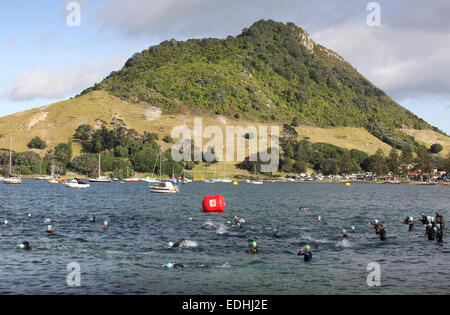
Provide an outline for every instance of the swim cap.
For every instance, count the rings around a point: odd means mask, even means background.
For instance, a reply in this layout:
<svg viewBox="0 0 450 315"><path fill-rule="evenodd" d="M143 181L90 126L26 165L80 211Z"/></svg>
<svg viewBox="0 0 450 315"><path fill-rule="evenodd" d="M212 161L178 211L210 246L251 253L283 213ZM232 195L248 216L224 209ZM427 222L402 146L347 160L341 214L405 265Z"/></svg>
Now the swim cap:
<svg viewBox="0 0 450 315"><path fill-rule="evenodd" d="M431 219L432 221L436 219L432 216Z"/></svg>
<svg viewBox="0 0 450 315"><path fill-rule="evenodd" d="M412 215L411 217L409 217L410 220L414 220L413 219Z"/></svg>
<svg viewBox="0 0 450 315"><path fill-rule="evenodd" d="M436 227L440 229L441 228L441 224L437 223L439 224L436 224Z"/></svg>
<svg viewBox="0 0 450 315"><path fill-rule="evenodd" d="M252 246L255 247L257 246L257 243L254 241L253 240Z"/></svg>
<svg viewBox="0 0 450 315"><path fill-rule="evenodd" d="M24 244L19 244L18 246L22 249L25 247Z"/></svg>
<svg viewBox="0 0 450 315"><path fill-rule="evenodd" d="M228 221L227 220L227 224L230 224L232 222Z"/></svg>
<svg viewBox="0 0 450 315"><path fill-rule="evenodd" d="M168 245L170 247L171 247L175 244L173 242L169 242Z"/></svg>
<svg viewBox="0 0 450 315"><path fill-rule="evenodd" d="M237 215L236 217L235 215L234 219L238 219Z"/></svg>
<svg viewBox="0 0 450 315"><path fill-rule="evenodd" d="M104 221L104 225L108 225L108 221Z"/></svg>
<svg viewBox="0 0 450 315"><path fill-rule="evenodd" d="M310 250L310 246L308 245L306 245L305 248L305 250Z"/></svg>
<svg viewBox="0 0 450 315"><path fill-rule="evenodd" d="M275 228L274 227L273 232L277 232L277 229Z"/></svg>
<svg viewBox="0 0 450 315"><path fill-rule="evenodd" d="M173 267L173 263L167 263L166 267L170 269L171 268Z"/></svg>
<svg viewBox="0 0 450 315"><path fill-rule="evenodd" d="M375 219L375 223L378 223L380 221L377 219Z"/></svg>
<svg viewBox="0 0 450 315"><path fill-rule="evenodd" d="M48 228L49 230L52 229L52 225L48 225Z"/></svg>
<svg viewBox="0 0 450 315"><path fill-rule="evenodd" d="M346 230L344 229L341 231L344 233L346 233Z"/></svg>
<svg viewBox="0 0 450 315"><path fill-rule="evenodd" d="M6 220L5 219L4 224L8 224L8 220Z"/></svg>
<svg viewBox="0 0 450 315"><path fill-rule="evenodd" d="M420 215L425 216L425 214L423 213Z"/></svg>
<svg viewBox="0 0 450 315"><path fill-rule="evenodd" d="M351 226L351 229L354 230L355 228L355 226Z"/></svg>

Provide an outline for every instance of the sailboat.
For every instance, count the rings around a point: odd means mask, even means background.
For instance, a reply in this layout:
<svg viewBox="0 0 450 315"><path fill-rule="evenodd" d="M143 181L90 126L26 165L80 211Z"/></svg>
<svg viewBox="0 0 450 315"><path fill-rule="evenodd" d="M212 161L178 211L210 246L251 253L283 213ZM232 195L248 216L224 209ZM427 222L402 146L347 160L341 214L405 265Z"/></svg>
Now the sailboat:
<svg viewBox="0 0 450 315"><path fill-rule="evenodd" d="M52 166L51 173L51 177L47 179L47 182L52 184L56 184L60 182L56 180L55 175L55 169L54 160L52 160Z"/></svg>
<svg viewBox="0 0 450 315"><path fill-rule="evenodd" d="M160 182L158 185L148 186L150 190L150 192L155 193L171 193L171 194L180 192L179 191L179 189L173 185L171 181L162 182L162 175L161 171L162 167L162 158L161 149L160 152L160 169L159 167L160 175Z"/></svg>
<svg viewBox="0 0 450 315"><path fill-rule="evenodd" d="M130 182L138 182L141 180L138 178L127 178L123 179L123 182L127 183ZM127 165L127 167L127 174L128 176L128 172L129 170Z"/></svg>
<svg viewBox="0 0 450 315"><path fill-rule="evenodd" d="M253 180L248 182L251 184L255 184L260 185L264 183L260 180ZM256 163L255 165L255 178L256 176Z"/></svg>
<svg viewBox="0 0 450 315"><path fill-rule="evenodd" d="M223 178L224 179L217 179L216 182L223 183L232 183L232 180L228 178L226 178L226 174L225 165L224 163Z"/></svg>
<svg viewBox="0 0 450 315"><path fill-rule="evenodd" d="M34 178L37 180L48 180L51 178L48 176L43 176L42 173L42 168L43 158L41 155L40 160L40 175L37 177Z"/></svg>
<svg viewBox="0 0 450 315"><path fill-rule="evenodd" d="M9 167L9 173L10 177L6 178L3 178L3 183L6 184L21 184L22 182L21 178L19 177L14 177L10 176L12 175L12 134L10 137L10 148Z"/></svg>
<svg viewBox="0 0 450 315"><path fill-rule="evenodd" d="M155 162L152 174L152 177L141 178L140 180L147 183L159 183L160 181L158 179L154 178L155 168L156 170L157 160L159 159L155 159Z"/></svg>
<svg viewBox="0 0 450 315"><path fill-rule="evenodd" d="M89 182L104 183L110 183L113 181L109 178L104 176L101 176L101 156L99 153L98 168L98 177L96 178L91 178L90 177Z"/></svg>

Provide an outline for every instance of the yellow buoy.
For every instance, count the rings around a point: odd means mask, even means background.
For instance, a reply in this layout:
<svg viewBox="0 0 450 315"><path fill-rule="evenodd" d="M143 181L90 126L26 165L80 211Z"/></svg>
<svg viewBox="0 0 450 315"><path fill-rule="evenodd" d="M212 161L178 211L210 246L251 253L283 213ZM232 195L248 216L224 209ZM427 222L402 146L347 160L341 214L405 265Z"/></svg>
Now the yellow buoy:
<svg viewBox="0 0 450 315"><path fill-rule="evenodd" d="M238 183L239 182L235 181L234 180L233 185L238 185Z"/></svg>
<svg viewBox="0 0 450 315"><path fill-rule="evenodd" d="M346 186L349 187L352 185L350 183L346 183Z"/></svg>

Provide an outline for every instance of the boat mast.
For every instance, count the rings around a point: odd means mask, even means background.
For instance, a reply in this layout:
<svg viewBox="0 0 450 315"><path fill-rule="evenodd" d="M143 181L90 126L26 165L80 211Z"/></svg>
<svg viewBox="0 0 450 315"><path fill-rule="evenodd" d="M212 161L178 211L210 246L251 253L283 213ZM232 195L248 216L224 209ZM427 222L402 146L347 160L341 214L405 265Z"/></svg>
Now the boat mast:
<svg viewBox="0 0 450 315"><path fill-rule="evenodd" d="M161 149L160 147L160 170L159 168L160 174L160 181L162 181L161 169L162 161L161 163L162 158Z"/></svg>
<svg viewBox="0 0 450 315"><path fill-rule="evenodd" d="M9 166L9 177L12 177L12 135L10 135L10 151Z"/></svg>
<svg viewBox="0 0 450 315"><path fill-rule="evenodd" d="M99 168L98 173L98 177L100 180L101 174L101 156L99 153L99 163L98 170Z"/></svg>

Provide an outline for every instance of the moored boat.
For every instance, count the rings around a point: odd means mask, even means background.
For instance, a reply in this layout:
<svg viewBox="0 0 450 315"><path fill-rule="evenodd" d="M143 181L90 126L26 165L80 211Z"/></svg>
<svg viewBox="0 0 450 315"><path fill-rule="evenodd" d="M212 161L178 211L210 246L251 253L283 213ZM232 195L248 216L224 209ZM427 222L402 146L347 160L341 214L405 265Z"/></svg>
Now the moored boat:
<svg viewBox="0 0 450 315"><path fill-rule="evenodd" d="M157 185L153 186L149 186L150 191L154 193L177 193L179 192L178 188L174 186L171 182L162 182Z"/></svg>

